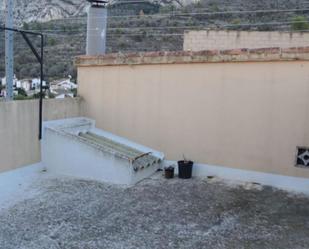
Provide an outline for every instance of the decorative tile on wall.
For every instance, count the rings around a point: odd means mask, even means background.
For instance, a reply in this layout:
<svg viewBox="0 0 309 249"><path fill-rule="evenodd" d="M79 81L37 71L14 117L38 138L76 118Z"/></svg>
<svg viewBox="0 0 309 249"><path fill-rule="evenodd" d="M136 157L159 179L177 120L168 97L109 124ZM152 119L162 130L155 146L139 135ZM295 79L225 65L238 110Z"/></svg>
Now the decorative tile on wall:
<svg viewBox="0 0 309 249"><path fill-rule="evenodd" d="M307 147L297 147L296 164L296 166L301 167L305 167L309 168L309 148Z"/></svg>

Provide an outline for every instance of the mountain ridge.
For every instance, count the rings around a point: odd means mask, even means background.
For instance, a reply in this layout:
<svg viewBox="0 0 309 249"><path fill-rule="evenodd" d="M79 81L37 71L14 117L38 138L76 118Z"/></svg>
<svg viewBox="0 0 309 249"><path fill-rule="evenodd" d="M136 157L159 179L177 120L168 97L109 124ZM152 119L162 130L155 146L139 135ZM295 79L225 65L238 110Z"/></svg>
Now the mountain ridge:
<svg viewBox="0 0 309 249"><path fill-rule="evenodd" d="M37 22L47 22L53 20L79 16L84 16L89 5L89 2L85 0L14 0L14 26L20 26L24 23ZM309 2L306 0L274 0L276 1L262 0L259 1L253 0L180 0L145 0L151 3L157 4L162 7L174 6L172 8L173 10L188 8L190 12L190 6L195 5L195 12L197 6L202 10L206 9L211 12L216 11L226 11L237 10L241 11L245 10L272 9L294 9L298 8L309 9ZM0 21L4 22L5 10L5 0L0 0ZM133 0L115 0L110 2L111 4L129 2Z"/></svg>
<svg viewBox="0 0 309 249"><path fill-rule="evenodd" d="M24 23L35 22L46 22L52 20L70 17L73 16L78 16L84 14L89 3L84 0L42 0L38 1L34 0L14 0L14 24L18 26ZM0 0L0 10L3 14L2 21L4 21L5 5L5 0Z"/></svg>
<svg viewBox="0 0 309 249"><path fill-rule="evenodd" d="M68 17L81 16L86 14L87 7L89 6L89 2L85 0L14 0L14 24L18 26L22 25L23 23L36 22L47 22L53 20L66 18ZM195 0L149 0L150 3L155 3L161 5L169 4L173 4L179 6L185 5L190 3ZM4 22L5 8L5 0L0 0L0 21ZM118 0L111 2L113 4L119 2ZM126 2L122 0L121 2Z"/></svg>

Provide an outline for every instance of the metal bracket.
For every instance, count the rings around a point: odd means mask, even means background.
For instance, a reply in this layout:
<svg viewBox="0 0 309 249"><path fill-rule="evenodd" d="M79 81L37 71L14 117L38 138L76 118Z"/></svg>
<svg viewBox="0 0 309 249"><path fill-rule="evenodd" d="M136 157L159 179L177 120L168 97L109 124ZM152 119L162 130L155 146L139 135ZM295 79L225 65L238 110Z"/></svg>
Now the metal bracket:
<svg viewBox="0 0 309 249"><path fill-rule="evenodd" d="M42 33L26 31L27 30L22 30L11 28L5 27L1 27L0 25L0 31L11 31L16 32L21 34L28 45L37 59L40 64L40 89L39 110L39 140L43 139L42 138L42 124L43 98L43 87L44 73L43 69L44 63L44 36ZM40 36L41 38L41 53L39 54L36 49L35 49L28 36L26 35L33 35Z"/></svg>

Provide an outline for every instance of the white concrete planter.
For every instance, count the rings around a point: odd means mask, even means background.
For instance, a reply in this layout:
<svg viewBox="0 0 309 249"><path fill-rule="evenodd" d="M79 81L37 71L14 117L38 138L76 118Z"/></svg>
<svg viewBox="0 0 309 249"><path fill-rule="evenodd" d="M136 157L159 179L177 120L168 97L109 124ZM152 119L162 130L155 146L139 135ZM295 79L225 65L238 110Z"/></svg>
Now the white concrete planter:
<svg viewBox="0 0 309 249"><path fill-rule="evenodd" d="M45 122L43 127L42 152L42 161L47 170L53 173L74 176L80 178L90 179L119 184L132 185L145 178L150 176L159 169L164 158L164 154L105 131L95 128L95 121L85 118L74 118L70 119ZM81 136L80 134L90 133L103 138L120 146L121 150L110 146L106 146L99 143ZM126 152L126 149L132 149L136 155L138 151L143 161L136 166L139 159L132 157L132 152ZM144 157L151 156L151 163L143 165Z"/></svg>

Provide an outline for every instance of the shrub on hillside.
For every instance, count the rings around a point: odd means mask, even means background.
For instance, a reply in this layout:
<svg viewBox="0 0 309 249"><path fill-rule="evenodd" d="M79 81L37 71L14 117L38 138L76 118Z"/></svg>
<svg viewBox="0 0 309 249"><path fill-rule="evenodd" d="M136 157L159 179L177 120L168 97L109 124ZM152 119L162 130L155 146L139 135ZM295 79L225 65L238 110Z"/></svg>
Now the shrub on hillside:
<svg viewBox="0 0 309 249"><path fill-rule="evenodd" d="M294 31L304 31L309 29L309 23L306 17L302 16L295 16L292 20L291 29Z"/></svg>

